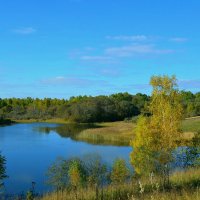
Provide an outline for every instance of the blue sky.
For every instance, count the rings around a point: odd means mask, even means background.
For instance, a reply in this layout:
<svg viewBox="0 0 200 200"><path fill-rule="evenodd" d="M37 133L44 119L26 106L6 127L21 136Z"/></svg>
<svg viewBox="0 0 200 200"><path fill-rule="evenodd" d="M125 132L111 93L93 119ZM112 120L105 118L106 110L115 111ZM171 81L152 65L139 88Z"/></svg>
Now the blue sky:
<svg viewBox="0 0 200 200"><path fill-rule="evenodd" d="M84 95L97 95L128 91L133 94L140 92L150 94L149 80L152 75L176 75L181 89L190 90L194 92L200 91L200 28L199 24L200 14L200 1L194 0L169 0L165 1L157 0L56 0L2 0L0 6L0 97L38 97L42 98L47 97L67 98L71 96Z"/></svg>

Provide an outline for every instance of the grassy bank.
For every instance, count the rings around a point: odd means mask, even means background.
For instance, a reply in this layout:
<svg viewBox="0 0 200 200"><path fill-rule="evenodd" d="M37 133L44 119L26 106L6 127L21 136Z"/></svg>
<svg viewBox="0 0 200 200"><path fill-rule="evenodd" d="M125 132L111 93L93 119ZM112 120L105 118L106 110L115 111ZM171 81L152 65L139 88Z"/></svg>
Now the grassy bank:
<svg viewBox="0 0 200 200"><path fill-rule="evenodd" d="M137 125L133 122L125 121L122 121L118 122L112 122L100 123L96 123L94 128L90 128L82 130L74 135L73 139L80 141L84 141L89 143L98 144L113 145L117 145L128 146L130 142L134 137L134 129ZM186 140L191 140L194 136L195 132L200 132L200 117L195 117L197 118L190 118L183 120L182 125L183 135L183 139ZM44 122L48 123L67 124L71 123L69 121L62 119L56 118L58 119L38 120L18 120L15 122L22 123Z"/></svg>
<svg viewBox="0 0 200 200"><path fill-rule="evenodd" d="M98 123L98 128L94 128L83 130L77 137L77 139L85 141L89 141L94 142L95 140L98 141L102 141L102 143L109 144L114 144L129 145L130 141L134 138L134 129L137 125L135 123L122 121L120 122L119 122ZM192 118L184 120L183 119L182 125L183 135L183 139L189 140L194 137L195 132L200 132L200 117L196 118Z"/></svg>
<svg viewBox="0 0 200 200"><path fill-rule="evenodd" d="M129 183L121 185L111 185L102 189L99 189L98 194L96 188L78 189L75 193L75 191L68 190L55 192L48 194L44 195L40 200L72 200L76 199L87 200L96 200L100 199L109 200L165 200L200 200L200 168L195 168L182 172L176 172L170 176L170 186L166 188L161 187L160 183L156 179L151 182L148 178L141 180L140 185L138 180L134 180Z"/></svg>
<svg viewBox="0 0 200 200"><path fill-rule="evenodd" d="M98 141L98 143L100 142L103 144L112 144L125 145L129 145L130 140L133 139L134 135L134 129L135 125L134 123L121 121L122 122L117 122L99 123L97 124L98 128L94 128L83 130L77 137L77 139L85 141L90 142Z"/></svg>

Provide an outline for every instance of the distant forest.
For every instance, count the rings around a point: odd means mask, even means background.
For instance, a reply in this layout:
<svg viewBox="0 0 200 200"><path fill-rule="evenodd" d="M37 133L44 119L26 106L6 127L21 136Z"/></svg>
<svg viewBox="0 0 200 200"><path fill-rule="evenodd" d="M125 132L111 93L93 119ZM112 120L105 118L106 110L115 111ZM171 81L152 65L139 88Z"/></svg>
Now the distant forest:
<svg viewBox="0 0 200 200"><path fill-rule="evenodd" d="M35 99L30 97L21 99L17 98L12 98L0 99L0 120L8 118L13 120L28 119L36 119L41 120L57 118L63 118L67 120L67 121L76 122L90 123L95 122L103 122L123 120L129 118L129 119L142 113L148 114L148 106L151 97L145 94L137 93L139 94L133 95L126 93L118 93L113 95L105 96L98 96L94 97L90 96L82 96L72 97L68 100L64 99L55 99L47 98L41 99L37 98ZM190 117L200 115L200 92L195 94L191 92L181 91L182 95L182 102L184 110L185 117Z"/></svg>

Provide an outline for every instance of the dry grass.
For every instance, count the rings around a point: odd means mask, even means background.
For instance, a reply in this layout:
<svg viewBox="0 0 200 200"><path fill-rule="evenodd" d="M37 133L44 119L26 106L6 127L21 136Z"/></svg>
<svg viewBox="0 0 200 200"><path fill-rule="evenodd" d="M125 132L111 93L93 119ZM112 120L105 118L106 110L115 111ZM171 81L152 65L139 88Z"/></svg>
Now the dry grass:
<svg viewBox="0 0 200 200"><path fill-rule="evenodd" d="M103 143L108 144L112 144L129 145L131 140L134 138L134 129L136 125L135 123L122 121L120 122L116 122L100 123L96 124L101 128L97 128L87 129L81 132L78 137L79 140L85 140L90 141L94 143L94 141L101 141L103 145ZM182 139L184 140L182 141L189 141L194 137L195 133L196 132L200 131L200 117L195 117L197 118L192 118L184 120L182 123L183 135Z"/></svg>
<svg viewBox="0 0 200 200"><path fill-rule="evenodd" d="M176 172L171 175L171 180L172 184L175 184L177 186L183 185L187 186L187 182L188 184L189 182L190 186L200 186L200 168L192 168L186 171L182 171ZM192 184L194 185L191 185Z"/></svg>
<svg viewBox="0 0 200 200"><path fill-rule="evenodd" d="M135 123L131 122L119 121L121 122L115 122L99 123L95 124L98 125L98 128L92 128L86 129L81 132L78 134L76 139L84 141L95 144L117 145L119 145L128 146L130 143L130 139L131 141L134 137L134 129L136 125ZM200 117L196 117L192 118L189 118L185 120L183 120L182 124L183 134L183 138L182 136L183 141L189 141L194 137L195 133L200 131ZM70 123L66 120L57 118L58 119L38 120L17 120L17 122L22 123L43 122L52 123L65 124Z"/></svg>
<svg viewBox="0 0 200 200"><path fill-rule="evenodd" d="M110 186L103 188L103 195L101 189L99 189L98 198L97 197L96 192L94 188L83 189L79 189L76 193L72 191L61 191L47 194L40 200L72 200L76 199L76 195L78 200L96 200L100 199L109 200L200 200L200 169L191 169L187 171L178 172L174 173L170 178L172 185L171 189L164 189L158 186L156 182L152 183L148 179L140 181L143 183L144 192L143 190L142 192L137 181L133 181L133 182L129 184Z"/></svg>
<svg viewBox="0 0 200 200"><path fill-rule="evenodd" d="M185 118L186 120L195 119L200 119L200 116L194 116L196 117L191 117Z"/></svg>
<svg viewBox="0 0 200 200"><path fill-rule="evenodd" d="M101 199L101 193L99 199L110 200L199 200L200 198L200 191L197 187L195 190L190 191L186 190L178 191L162 192L154 192L146 194L134 194L130 193L123 194L123 191L121 191L121 197L116 197L116 194L113 188L113 196L110 192L109 196L107 192L108 191L104 191L105 197ZM70 193L67 191L63 191L61 192L57 192L53 194L47 194L44 198L43 196L42 200L76 200L75 193ZM77 200L98 200L96 197L95 190L85 190L83 191L79 191L77 194Z"/></svg>
<svg viewBox="0 0 200 200"><path fill-rule="evenodd" d="M97 124L101 128L97 128L87 129L83 131L78 135L78 139L80 139L86 140L84 139L91 140L95 140L102 141L102 143L115 144L120 144L129 145L131 139L133 139L134 135L134 130L135 124L130 122L124 122L123 121L119 122L101 123Z"/></svg>
<svg viewBox="0 0 200 200"><path fill-rule="evenodd" d="M185 140L191 140L195 135L195 133L193 132L183 132L182 139Z"/></svg>
<svg viewBox="0 0 200 200"><path fill-rule="evenodd" d="M173 191L162 193L157 193L146 195L140 198L134 198L134 197L127 200L141 200L139 199L146 200L200 200L200 189L196 188L195 190L189 190L175 191L171 190Z"/></svg>
<svg viewBox="0 0 200 200"><path fill-rule="evenodd" d="M169 192L154 192L146 194L132 194L132 192L126 194L122 191L122 187L121 189L121 195L120 197L120 192L118 197L117 198L116 192L117 192L114 188L111 194L111 190L109 194L106 190L103 191L105 196L104 198L101 198L101 193L99 199L100 200L100 199L109 200L200 200L200 189L198 188L197 188L193 190L184 190L178 191L172 190ZM62 191L64 192L57 192L52 194L48 194L41 199L42 200L76 200L75 193L71 193L67 191ZM97 200L95 191L90 189L88 190L83 190L78 192L77 195L77 200Z"/></svg>

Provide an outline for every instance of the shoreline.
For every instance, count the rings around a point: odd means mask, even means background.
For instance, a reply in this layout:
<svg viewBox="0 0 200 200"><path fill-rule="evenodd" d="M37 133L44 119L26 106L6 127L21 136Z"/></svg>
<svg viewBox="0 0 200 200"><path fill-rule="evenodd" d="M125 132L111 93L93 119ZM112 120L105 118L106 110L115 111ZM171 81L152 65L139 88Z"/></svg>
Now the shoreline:
<svg viewBox="0 0 200 200"><path fill-rule="evenodd" d="M0 122L0 126L4 126L14 124L16 122L10 119L1 119Z"/></svg>
<svg viewBox="0 0 200 200"><path fill-rule="evenodd" d="M82 141L87 142L91 144L99 144L99 142L103 144L110 145L129 146L130 142L130 140L132 140L134 136L134 131L135 123L122 121L113 122L89 123L80 123L72 122L62 119L61 119L55 118L57 119L41 120L30 119L28 120L15 120L15 123L44 123L53 123L62 125L73 124L78 126L79 125L95 124L98 127L91 128L87 128L79 132L76 136L76 140L78 141Z"/></svg>
<svg viewBox="0 0 200 200"><path fill-rule="evenodd" d="M136 126L136 122L126 121L120 121L116 122L111 122L91 123L98 126L97 127L91 128L87 128L79 132L76 137L76 140L81 141L83 141L94 144L99 143L100 140L103 144L111 145L116 144L116 145L129 146L131 140L134 139L134 130ZM197 132L198 133L200 130L200 117L196 117L198 118L192 118L183 120L181 126L183 132L182 133L182 140L186 143L190 142ZM9 119L13 122L12 123L6 124L0 124L1 126L21 123L53 123L63 125L71 124L78 125L86 125L86 123L79 123L67 121L66 119L55 118L53 119L41 120L37 119L21 120L17 120Z"/></svg>
<svg viewBox="0 0 200 200"><path fill-rule="evenodd" d="M12 120L16 123L36 123L34 122L43 123L54 123L61 124L65 124L74 123L72 122L67 121L64 119L59 118L56 118L52 119L28 119L16 120Z"/></svg>

